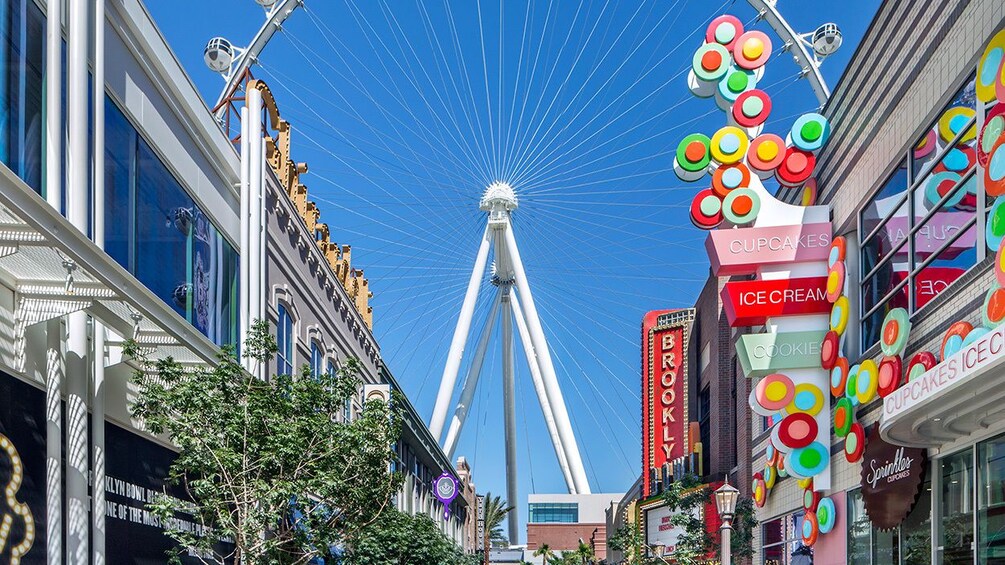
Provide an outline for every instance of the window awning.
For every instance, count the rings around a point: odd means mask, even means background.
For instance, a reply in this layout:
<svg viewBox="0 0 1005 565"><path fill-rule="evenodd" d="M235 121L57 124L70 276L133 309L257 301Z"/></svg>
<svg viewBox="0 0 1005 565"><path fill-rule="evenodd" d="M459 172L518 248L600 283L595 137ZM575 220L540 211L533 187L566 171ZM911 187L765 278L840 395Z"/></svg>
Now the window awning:
<svg viewBox="0 0 1005 565"><path fill-rule="evenodd" d="M214 363L218 349L211 341L172 309L52 208L8 168L0 166L0 280L15 291L13 344L5 344L17 370L23 370L25 350L24 333L29 326L76 311L86 311L120 336L136 339L153 359L171 356L183 363Z"/></svg>
<svg viewBox="0 0 1005 565"><path fill-rule="evenodd" d="M937 365L932 369L898 389L884 400L880 431L883 438L892 443L907 446L933 448L952 442L980 431L1005 418L1005 388L1002 384L1005 373L1005 324L992 330Z"/></svg>

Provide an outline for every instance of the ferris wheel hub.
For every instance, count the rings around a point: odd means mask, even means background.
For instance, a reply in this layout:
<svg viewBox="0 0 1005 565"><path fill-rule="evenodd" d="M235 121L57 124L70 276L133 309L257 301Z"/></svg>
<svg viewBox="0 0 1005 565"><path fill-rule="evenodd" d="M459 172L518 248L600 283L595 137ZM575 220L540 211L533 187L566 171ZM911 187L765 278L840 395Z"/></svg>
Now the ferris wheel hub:
<svg viewBox="0 0 1005 565"><path fill-rule="evenodd" d="M510 212L518 207L518 203L516 193L510 184L500 181L495 181L487 187L480 201L480 209L487 212Z"/></svg>

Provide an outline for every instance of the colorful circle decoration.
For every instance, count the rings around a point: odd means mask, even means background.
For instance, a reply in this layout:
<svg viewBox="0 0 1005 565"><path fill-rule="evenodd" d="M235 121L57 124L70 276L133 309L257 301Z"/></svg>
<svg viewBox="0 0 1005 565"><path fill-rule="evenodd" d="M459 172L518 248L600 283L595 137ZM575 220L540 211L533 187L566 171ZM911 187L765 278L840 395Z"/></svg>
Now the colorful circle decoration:
<svg viewBox="0 0 1005 565"><path fill-rule="evenodd" d="M804 185L801 196L801 205L805 207L815 205L816 203L818 193L816 180L810 177Z"/></svg>
<svg viewBox="0 0 1005 565"><path fill-rule="evenodd" d="M815 165L815 158L812 153L793 147L788 147L786 151L781 165L776 169L775 176L779 183L785 186L794 187L799 185L807 180L812 175Z"/></svg>
<svg viewBox="0 0 1005 565"><path fill-rule="evenodd" d="M1005 245L999 245L999 249L997 250L993 265L993 269L997 282L1000 286L1005 287Z"/></svg>
<svg viewBox="0 0 1005 565"><path fill-rule="evenodd" d="M759 507L763 507L766 501L767 493L767 489L763 478L760 473L755 473L752 481L751 490L755 504Z"/></svg>
<svg viewBox="0 0 1005 565"><path fill-rule="evenodd" d="M801 479L797 479L797 483L798 487L804 490L813 490L813 478L803 478Z"/></svg>
<svg viewBox="0 0 1005 565"><path fill-rule="evenodd" d="M710 141L710 149L712 159L721 164L731 164L736 163L742 160L746 152L748 144L748 139L746 133L737 127L733 126L724 126L717 131L712 137Z"/></svg>
<svg viewBox="0 0 1005 565"><path fill-rule="evenodd" d="M828 120L823 116L817 113L807 113L799 117L793 124L790 131L790 136L794 146L804 151L817 151L825 144L830 134L830 126Z"/></svg>
<svg viewBox="0 0 1005 565"><path fill-rule="evenodd" d="M976 327L967 334L963 341L962 347L967 347L971 345L979 340L990 332L989 328L981 327Z"/></svg>
<svg viewBox="0 0 1005 565"><path fill-rule="evenodd" d="M1002 241L1005 236L1005 198L997 198L992 205L987 219L986 230L986 240L989 250L993 251L997 251L1001 246ZM1003 149L1002 153L1005 153Z"/></svg>
<svg viewBox="0 0 1005 565"><path fill-rule="evenodd" d="M791 402L787 405L785 409L788 414L805 413L814 416L820 412L825 404L823 391L814 384L810 383L800 383L795 385L795 393Z"/></svg>
<svg viewBox="0 0 1005 565"><path fill-rule="evenodd" d="M849 432L854 421L854 408L851 401L848 397L842 397L837 401L834 413L834 432L837 437L845 437Z"/></svg>
<svg viewBox="0 0 1005 565"><path fill-rule="evenodd" d="M857 394L857 383L858 375L861 366L857 364L850 367L847 379L846 380L845 397L850 401L853 406L857 407L860 403Z"/></svg>
<svg viewBox="0 0 1005 565"><path fill-rule="evenodd" d="M706 31L705 38L706 43L716 43L723 46L727 49L732 49L737 39L743 34L744 30L743 26L739 19L731 15L720 15L711 21Z"/></svg>
<svg viewBox="0 0 1005 565"><path fill-rule="evenodd" d="M982 309L982 318L984 326L988 328L994 328L1005 322L1005 288L994 288L989 290L986 295Z"/></svg>
<svg viewBox="0 0 1005 565"><path fill-rule="evenodd" d="M815 440L818 434L818 427L815 419L810 415L806 413L793 413L785 417L779 424L779 439L785 446L794 449L806 447Z"/></svg>
<svg viewBox="0 0 1005 565"><path fill-rule="evenodd" d="M837 333L833 331L828 331L821 344L821 364L822 368L829 371L834 368L839 356L840 343L840 339Z"/></svg>
<svg viewBox="0 0 1005 565"><path fill-rule="evenodd" d="M803 545L811 548L816 542L820 532L818 523L815 512L805 512L803 518L801 528L801 537Z"/></svg>
<svg viewBox="0 0 1005 565"><path fill-rule="evenodd" d="M984 102L991 102L997 97L1002 102L1001 90L1005 89L1005 75L1005 29L997 33L989 42L979 61L976 80L976 92L977 98Z"/></svg>
<svg viewBox="0 0 1005 565"><path fill-rule="evenodd" d="M731 67L719 81L716 92L716 102L722 109L727 110L736 100L740 94L756 87L757 79L754 71L744 69L735 67Z"/></svg>
<svg viewBox="0 0 1005 565"><path fill-rule="evenodd" d="M837 236L832 241L829 252L828 259L828 268L832 268L835 264L845 262L846 257L847 242L845 236Z"/></svg>
<svg viewBox="0 0 1005 565"><path fill-rule="evenodd" d="M944 142L949 143L963 130L976 114L975 109L964 107L952 107L945 111L939 119L937 124L937 128L939 136ZM973 140L976 136L976 131L972 125L971 129L964 134L961 138L960 142L967 142Z"/></svg>
<svg viewBox="0 0 1005 565"><path fill-rule="evenodd" d="M906 348L911 325L908 313L905 308L894 308L888 312L884 319L880 346L884 355L889 356L893 356L902 355Z"/></svg>
<svg viewBox="0 0 1005 565"><path fill-rule="evenodd" d="M750 178L750 170L742 163L736 163L731 165L724 165L719 167L713 172L712 179L712 189L715 194L721 198L725 198L729 192L735 189L749 186Z"/></svg>
<svg viewBox="0 0 1005 565"><path fill-rule="evenodd" d="M776 465L778 457L778 452L773 445L769 438L769 441L766 447L766 465L770 467L774 467Z"/></svg>
<svg viewBox="0 0 1005 565"><path fill-rule="evenodd" d="M937 135L934 129L931 129L923 136L914 149L914 158L919 160L933 153L937 148Z"/></svg>
<svg viewBox="0 0 1005 565"><path fill-rule="evenodd" d="M763 91L759 89L752 89L744 92L737 96L736 100L732 108L732 116L734 121L741 127L750 128L762 125L767 119L770 113L772 106L772 102L769 96Z"/></svg>
<svg viewBox="0 0 1005 565"><path fill-rule="evenodd" d="M988 163L984 170L984 178L985 190L988 195L994 197L1005 195L1005 138L999 137L997 141L988 155Z"/></svg>
<svg viewBox="0 0 1005 565"><path fill-rule="evenodd" d="M978 138L978 142L976 145L976 161L983 167L987 167L990 155L993 150L995 145L1002 137L1005 132L1005 104L996 104L988 113Z"/></svg>
<svg viewBox="0 0 1005 565"><path fill-rule="evenodd" d="M784 457L780 456L777 463L776 467L779 478L784 478L789 476L787 470L786 472L784 461Z"/></svg>
<svg viewBox="0 0 1005 565"><path fill-rule="evenodd" d="M747 154L747 164L756 172L765 175L772 173L781 164L784 157L785 149L785 144L781 137L773 134L763 134L754 138L750 143Z"/></svg>
<svg viewBox="0 0 1005 565"><path fill-rule="evenodd" d="M838 357L835 362L834 366L830 370L830 385L832 397L840 397L844 395L847 379L849 372L849 363L846 357Z"/></svg>
<svg viewBox="0 0 1005 565"><path fill-rule="evenodd" d="M674 165L675 172L680 179L687 182L691 182L703 177L711 159L710 145L711 141L707 136L699 133L692 133L681 140L677 147Z"/></svg>
<svg viewBox="0 0 1005 565"><path fill-rule="evenodd" d="M734 59L737 65L744 69L752 70L762 66L767 62L771 55L772 49L771 40L765 33L758 31L747 31L738 37L732 48Z"/></svg>
<svg viewBox="0 0 1005 565"><path fill-rule="evenodd" d="M853 463L857 462L861 459L865 446L865 434L864 429L860 423L856 422L852 424L848 433L845 437L845 445L844 449L846 458L848 462Z"/></svg>
<svg viewBox="0 0 1005 565"><path fill-rule="evenodd" d="M860 404L864 405L870 402L875 398L878 387L878 369L876 363L870 359L866 359L860 365L856 380L856 390L855 392Z"/></svg>
<svg viewBox="0 0 1005 565"><path fill-rule="evenodd" d="M903 372L902 370L903 364L900 355L884 357L878 366L878 382L877 391L880 397L884 398L890 395L900 386Z"/></svg>
<svg viewBox="0 0 1005 565"><path fill-rule="evenodd" d="M803 509L808 512L816 512L821 497L820 493L811 489L804 489L803 494Z"/></svg>
<svg viewBox="0 0 1005 565"><path fill-rule="evenodd" d="M710 189L704 189L696 194L692 202L690 212L690 217L693 224L699 229L710 230L721 224L723 220L722 209L722 200Z"/></svg>
<svg viewBox="0 0 1005 565"><path fill-rule="evenodd" d="M841 296L834 302L830 316L830 330L834 331L839 335L843 335L848 323L850 309L847 296Z"/></svg>
<svg viewBox="0 0 1005 565"><path fill-rule="evenodd" d="M779 411L787 407L792 401L796 392L795 386L789 377L780 373L775 373L765 377L758 382L754 390L755 397L758 404L764 408L775 412Z"/></svg>
<svg viewBox="0 0 1005 565"><path fill-rule="evenodd" d="M913 357L908 365L907 373L906 377L908 382L916 379L929 370L935 367L937 363L937 358L933 353L926 351L918 353Z"/></svg>
<svg viewBox="0 0 1005 565"><path fill-rule="evenodd" d="M826 284L826 299L832 304L836 302L838 298L842 295L844 291L846 274L845 269L845 264L842 262L837 262L829 268L829 271Z"/></svg>
<svg viewBox="0 0 1005 565"><path fill-rule="evenodd" d="M694 74L699 80L707 82L717 81L723 77L729 69L731 64L731 56L729 50L724 46L717 43L706 43L699 48L695 53L692 60L692 70Z"/></svg>
<svg viewBox="0 0 1005 565"><path fill-rule="evenodd" d="M962 348L964 338L973 330L973 326L969 322L963 321L958 321L951 325L944 335L940 351L940 360L945 360L956 353Z"/></svg>
<svg viewBox="0 0 1005 565"><path fill-rule="evenodd" d="M820 533L827 534L832 531L836 523L837 514L833 500L827 496L820 499L815 512L817 519Z"/></svg>
<svg viewBox="0 0 1005 565"><path fill-rule="evenodd" d="M742 225L750 223L756 219L760 209L760 198L754 190L744 187L731 190L722 201L722 213L724 218L734 225Z"/></svg>
<svg viewBox="0 0 1005 565"><path fill-rule="evenodd" d="M791 475L803 478L812 477L824 471L829 463L830 455L828 450L819 442L814 441L806 447L798 449L793 449L786 457L786 468Z"/></svg>
<svg viewBox="0 0 1005 565"><path fill-rule="evenodd" d="M770 490L774 487L777 479L777 472L775 468L771 466L766 466L764 469L763 475L766 488Z"/></svg>

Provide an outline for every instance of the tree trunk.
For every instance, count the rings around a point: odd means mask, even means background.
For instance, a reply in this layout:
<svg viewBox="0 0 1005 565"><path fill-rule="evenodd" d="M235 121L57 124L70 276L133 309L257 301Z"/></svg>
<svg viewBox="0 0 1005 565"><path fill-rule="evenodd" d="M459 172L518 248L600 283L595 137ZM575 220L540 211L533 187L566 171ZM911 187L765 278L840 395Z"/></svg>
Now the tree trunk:
<svg viewBox="0 0 1005 565"><path fill-rule="evenodd" d="M484 565L489 565L490 563L489 538L488 529L486 526L484 536Z"/></svg>

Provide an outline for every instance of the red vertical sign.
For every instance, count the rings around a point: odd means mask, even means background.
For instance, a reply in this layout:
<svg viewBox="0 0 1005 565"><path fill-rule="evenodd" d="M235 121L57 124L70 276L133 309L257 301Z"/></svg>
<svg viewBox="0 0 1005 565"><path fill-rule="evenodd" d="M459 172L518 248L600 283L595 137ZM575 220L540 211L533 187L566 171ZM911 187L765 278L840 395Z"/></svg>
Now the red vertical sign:
<svg viewBox="0 0 1005 565"><path fill-rule="evenodd" d="M688 442L687 355L686 344L693 315L693 309L670 311L652 311L645 316L642 329L643 347L643 396L643 497L651 494L650 470L664 465L686 455Z"/></svg>

